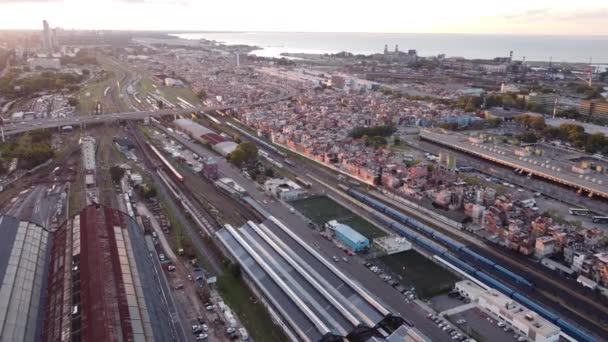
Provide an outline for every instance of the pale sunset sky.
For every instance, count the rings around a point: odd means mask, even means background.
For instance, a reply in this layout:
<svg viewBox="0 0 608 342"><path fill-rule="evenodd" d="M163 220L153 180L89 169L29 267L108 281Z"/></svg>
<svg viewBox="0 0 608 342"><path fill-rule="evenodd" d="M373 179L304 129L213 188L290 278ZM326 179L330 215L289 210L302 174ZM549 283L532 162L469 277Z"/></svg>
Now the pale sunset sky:
<svg viewBox="0 0 608 342"><path fill-rule="evenodd" d="M167 30L191 31L198 30L330 32L389 32L422 33L491 33L514 34L581 35L608 35L608 0L499 0L425 0L419 1L397 0L301 0L297 1L279 0L45 0L0 0L0 29L40 29L42 19L48 20L52 26L68 29Z"/></svg>

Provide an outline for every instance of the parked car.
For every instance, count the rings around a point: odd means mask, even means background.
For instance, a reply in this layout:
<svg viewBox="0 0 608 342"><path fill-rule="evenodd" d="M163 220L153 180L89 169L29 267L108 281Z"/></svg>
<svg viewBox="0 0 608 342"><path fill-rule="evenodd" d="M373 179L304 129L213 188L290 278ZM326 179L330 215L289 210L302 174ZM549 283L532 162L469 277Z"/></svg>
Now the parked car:
<svg viewBox="0 0 608 342"><path fill-rule="evenodd" d="M196 340L206 340L208 338L208 334L204 333L200 334L196 336Z"/></svg>

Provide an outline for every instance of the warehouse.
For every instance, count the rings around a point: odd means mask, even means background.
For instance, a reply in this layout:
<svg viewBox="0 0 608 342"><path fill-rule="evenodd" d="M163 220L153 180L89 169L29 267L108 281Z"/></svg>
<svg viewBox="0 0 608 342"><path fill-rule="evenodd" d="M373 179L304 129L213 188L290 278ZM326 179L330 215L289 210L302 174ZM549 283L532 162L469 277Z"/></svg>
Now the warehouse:
<svg viewBox="0 0 608 342"><path fill-rule="evenodd" d="M196 140L204 144L209 144L214 151L225 157L236 149L237 145L235 142L231 141L211 130L189 119L179 119L172 122L178 127Z"/></svg>
<svg viewBox="0 0 608 342"><path fill-rule="evenodd" d="M0 244L0 341L40 341L43 315L43 290L46 284L45 270L48 265L49 234L40 226L8 216L1 216L0 221L0 233L2 237Z"/></svg>
<svg viewBox="0 0 608 342"><path fill-rule="evenodd" d="M330 220L332 221L327 222L326 226L333 231L335 239L341 243L354 252L359 252L369 248L369 240L364 236L347 225L339 223L335 220Z"/></svg>
<svg viewBox="0 0 608 342"><path fill-rule="evenodd" d="M168 310L159 294L161 290L154 269L149 249L142 231L134 220L118 210L101 206L91 205L81 210L79 214L68 220L54 233L49 255L50 259L48 268L43 339L34 340L51 341L67 340L78 341L168 341L172 339ZM66 301L66 296L72 300Z"/></svg>

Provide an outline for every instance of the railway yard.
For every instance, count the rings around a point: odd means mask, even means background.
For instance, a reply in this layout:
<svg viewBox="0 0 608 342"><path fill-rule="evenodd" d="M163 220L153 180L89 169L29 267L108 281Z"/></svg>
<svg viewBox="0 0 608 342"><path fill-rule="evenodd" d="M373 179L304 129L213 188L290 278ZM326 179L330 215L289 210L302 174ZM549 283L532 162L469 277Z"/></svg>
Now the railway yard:
<svg viewBox="0 0 608 342"><path fill-rule="evenodd" d="M457 341L461 342L506 341L608 341L608 290L598 281L577 277L573 269L560 264L558 258L551 258L557 237L577 236L569 246L580 261L585 243L593 247L580 264L595 272L588 258L600 259L603 214L606 210L603 164L594 165L595 178L576 175L577 164L591 158L578 150L565 156L557 146L545 146L546 154L503 160L508 148L483 146L460 134L441 135L440 130L419 130L413 125L393 131L390 137L364 135L365 147L350 135L351 152L339 152L335 134L322 137L322 141L299 146L291 139L296 133L312 140L322 126L337 128L339 120L322 118L315 131L302 133L297 124L277 115L294 112L303 120L305 110L340 111L349 104L342 98L336 106L304 97L330 90L298 81L307 70L274 72L274 66L233 67L232 50L218 55L214 43L202 49L169 48L151 38L140 41L151 56L96 52L97 61L83 77L83 87L70 96L44 95L18 103L39 113L12 125L18 128L0 144L8 169L0 181L0 228L16 220L29 222L49 236L49 255L72 250L69 267L51 265L51 282L41 286L58 287L57 276L71 279L72 299L44 308L52 318L58 307L65 308L74 328L79 326L80 312L97 294L133 331L124 336L170 336L171 341L291 341L332 342ZM348 163L363 158L378 160L388 155L398 161L372 175ZM107 275L103 286L79 281L95 262L102 262L98 273ZM383 138L391 147L347 155L359 147L367 149ZM537 244L530 244L522 229L533 225ZM45 157L29 163L28 146ZM88 248L103 261L80 256ZM334 144L329 153L314 154L317 148ZM270 134L263 129L280 123L284 127ZM365 107L369 98L358 98L356 106ZM60 123L65 119L76 120L74 126ZM560 179L558 165L568 169ZM513 148L509 153L532 152ZM101 247L116 246L104 254ZM138 271L148 283L140 283ZM88 293L81 303L80 292Z"/></svg>
<svg viewBox="0 0 608 342"><path fill-rule="evenodd" d="M315 259L340 277L353 278L363 287L361 295L372 293L381 313L359 318L335 312L310 312L305 315L320 335L338 331L347 334L355 320L381 320L389 314L404 318L406 323L432 340L447 339L445 331L426 316L436 314L434 302L446 294L444 290L432 294L406 287L421 281L409 282L407 267L402 272L393 261L346 255L310 224L317 226L329 217L309 218L310 211L294 212L299 207L270 196L244 174L208 148L171 128L170 121L147 126L131 122L117 123L87 127L86 136L95 137L97 169L95 183L99 201L132 212L152 239L164 280L168 304L174 318L176 336L188 341L189 329L199 321L205 322L206 334L218 340L227 338L224 318L216 303L231 303L224 295L234 296L233 286L249 292L246 285L233 277L225 260L233 260L243 265L255 262L258 268L242 269L256 290L287 293L287 297L280 299L274 295L267 297L297 305L277 314L288 321L299 316L296 298L316 294L318 302L335 303L337 310L348 304L349 295L316 290L318 279L331 279L310 272L309 268L319 271L321 266L312 264ZM550 283L550 274L524 259L514 263L513 258L478 243L471 243L471 238L428 217L409 218L410 208L378 193L365 194L353 186L331 186L341 182L335 173L293 157L298 162L284 166L284 172L307 179L311 187L307 191L313 194L329 196L350 212L335 214L334 218L358 226L352 219L361 220L382 234L363 229L362 233L371 237L398 233L414 243L414 252L433 260L433 256L443 258L436 273L447 272L451 265L459 269L445 285L449 291L456 280L472 276L501 291L536 311L547 315L569 335L587 336L555 313L582 323L581 317L592 315L598 318L594 330L603 330L602 318L605 309L602 298L579 297L567 289L575 284ZM6 215L17 216L47 224L61 220L53 217L60 207L62 218L79 211L87 202L86 171L80 171L83 161L76 149L45 167L52 169L60 164L68 170L55 170L56 185L34 185L31 189L27 187L10 203L4 205ZM193 163L195 157L215 158L218 166L218 178L231 178L244 189L245 195L237 196L218 187L213 181L203 176ZM307 285L293 293L280 289L286 285L276 281L277 274L294 271L310 278ZM236 317L249 325L248 330L253 338L266 334L250 322L260 322L250 314L259 315L261 309L249 310L239 307ZM129 177L133 174L141 174L144 182L155 189L154 197L147 197ZM257 257L258 253L271 255L293 264L291 271L273 263L267 264ZM120 137L133 142L132 161L115 143ZM115 166L127 167L128 172L118 184L112 180L110 169ZM309 327L296 325L291 331L315 340ZM282 234L288 233L276 247L266 234ZM292 251L301 258L304 252L296 252L300 248L309 249L307 261L293 259ZM292 288L299 289L304 278L287 278ZM265 149L271 158L283 159L282 152ZM267 333L276 337L283 333L272 325ZM171 146L179 147L180 158L167 152ZM381 267L381 277L371 270L369 264ZM23 185L39 183L34 174L23 178L33 180ZM477 330L468 327L468 334L479 337ZM240 259L244 253L250 255L253 260ZM257 304L277 308L278 303ZM466 331L456 328L459 334L466 337ZM438 226L445 235L438 233L432 225ZM332 261L336 254L345 260ZM333 321L340 314L345 321ZM488 335L493 329L480 329ZM237 244L243 252L234 252ZM391 276L402 281L390 282Z"/></svg>

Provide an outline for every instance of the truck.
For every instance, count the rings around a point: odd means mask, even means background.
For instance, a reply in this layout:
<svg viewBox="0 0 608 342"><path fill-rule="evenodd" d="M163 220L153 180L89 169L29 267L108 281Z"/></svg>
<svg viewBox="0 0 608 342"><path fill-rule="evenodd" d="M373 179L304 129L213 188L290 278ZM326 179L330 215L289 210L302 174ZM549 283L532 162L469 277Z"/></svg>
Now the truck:
<svg viewBox="0 0 608 342"><path fill-rule="evenodd" d="M247 330L244 328L239 328L238 331L239 336L242 341L246 341L250 338L249 337Z"/></svg>
<svg viewBox="0 0 608 342"><path fill-rule="evenodd" d="M529 198L531 199L528 199L520 201L522 207L527 208L531 208L536 206L536 200L533 198Z"/></svg>

